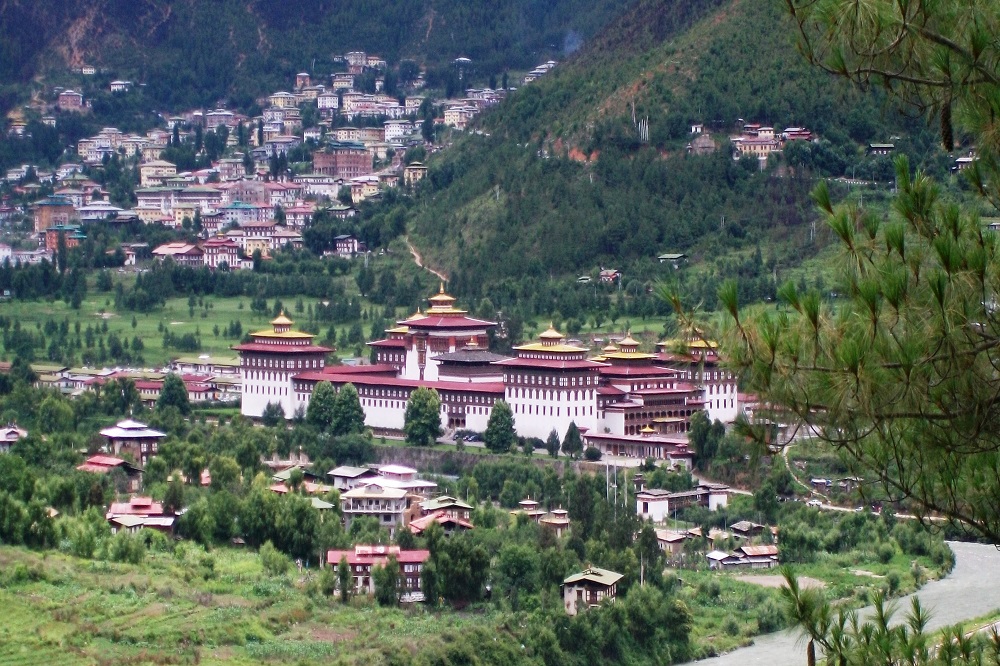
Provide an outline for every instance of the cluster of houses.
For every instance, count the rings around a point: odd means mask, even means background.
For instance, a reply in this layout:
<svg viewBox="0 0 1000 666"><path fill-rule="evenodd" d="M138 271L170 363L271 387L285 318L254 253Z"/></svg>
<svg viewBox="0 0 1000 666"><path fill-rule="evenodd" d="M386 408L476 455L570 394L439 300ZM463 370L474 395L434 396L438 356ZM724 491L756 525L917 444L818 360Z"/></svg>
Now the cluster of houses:
<svg viewBox="0 0 1000 666"><path fill-rule="evenodd" d="M771 154L780 151L787 142L794 141L814 141L816 137L810 130L802 127L789 127L780 132L776 132L775 128L757 123L745 123L740 134L730 137L730 141L733 147L733 155L735 160L747 156L755 157L762 161L766 161Z"/></svg>
<svg viewBox="0 0 1000 666"><path fill-rule="evenodd" d="M550 60L539 65L526 74L523 79L523 83L527 84L543 76L554 68L558 62Z"/></svg>
<svg viewBox="0 0 1000 666"><path fill-rule="evenodd" d="M331 74L329 84L313 82L308 72L296 75L294 92L278 91L260 100L264 108L260 116L250 117L227 109L195 110L164 118L166 124L140 135L109 126L76 144L80 164L68 164L46 173L27 163L4 174L17 193L28 198L49 182L54 188L53 195L36 199L27 211L0 205L0 223L30 214L39 247L21 251L0 247L0 258L25 264L50 259L61 242L69 249L86 240L86 223L100 221L156 223L175 228L197 229L205 241L218 237L205 248L163 248L179 260L216 267L225 262L229 268L239 268L255 250L268 251L301 244L301 231L310 224L320 198L332 200L326 209L337 218L355 215L354 206L342 204L336 199L348 190L353 204L379 197L386 188L416 185L428 172L423 163L404 164L401 158L409 147L422 144L420 124L413 121L425 100L419 95L402 100L380 92L366 93L355 89L355 80L367 70L383 71L386 61L376 56L354 51L342 57L346 70ZM97 167L113 155L138 161L139 181L134 209L125 209L111 204L102 187L81 174L84 166ZM198 171L179 171L176 165L160 158L172 141L193 142L199 130L211 131L227 127L229 155ZM463 130L475 115L502 100L506 90L468 89L464 98L448 100L436 108L443 114L437 122ZM304 173L281 174L277 182L268 182L271 158L305 145L309 151L312 167ZM84 110L86 106L78 92L60 91L57 106L64 110ZM314 103L319 121L315 127L303 128L301 106ZM132 87L131 81L113 81L113 92L127 94ZM338 126L343 121L365 120L360 126ZM25 122L16 120L10 129L23 132ZM242 134L248 145L240 150L237 136ZM376 172L375 164L388 161L388 166ZM283 219L275 219L280 206Z"/></svg>
<svg viewBox="0 0 1000 666"><path fill-rule="evenodd" d="M87 391L100 391L103 385L111 380L128 379L133 381L143 404L154 407L160 396L166 375L172 372L180 377L186 388L189 401L194 404L221 402L237 402L240 398L242 390L238 359L211 356L200 357L184 357L174 360L169 367L159 370L129 370L81 367L73 368L47 363L34 363L30 365L37 377L36 386L54 389L72 397Z"/></svg>

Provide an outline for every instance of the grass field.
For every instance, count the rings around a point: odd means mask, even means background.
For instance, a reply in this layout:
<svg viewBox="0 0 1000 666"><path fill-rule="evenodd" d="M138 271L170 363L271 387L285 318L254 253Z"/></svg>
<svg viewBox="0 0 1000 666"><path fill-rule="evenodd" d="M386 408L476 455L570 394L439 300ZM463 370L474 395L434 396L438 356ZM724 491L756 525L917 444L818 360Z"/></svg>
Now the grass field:
<svg viewBox="0 0 1000 666"><path fill-rule="evenodd" d="M259 316L249 311L249 299L205 297L202 306L195 306L193 314L186 297L169 299L163 308L148 314L115 311L112 300L102 293L84 300L79 310L74 310L64 301L11 301L0 305L0 314L20 323L23 329L36 330L50 320L60 323L67 320L71 332L78 321L83 332L88 325L98 329L106 322L108 334L114 332L127 341L137 336L143 341L144 349L142 353L146 366L163 366L173 358L203 354L217 356L236 357L230 346L239 344L239 337L225 336L226 328L234 321L240 322L243 333L269 328L270 316ZM179 337L190 333L198 336L201 343L200 350L193 352L163 348L164 334L167 330ZM287 315L299 324L307 323L307 315L295 310L296 298L282 300L288 309ZM355 322L336 324L338 341L347 340L349 330ZM349 357L356 353L358 345L338 345L338 356ZM368 322L361 322L365 338L370 332ZM36 350L36 358L42 363L41 350ZM321 326L324 336L329 324ZM313 301L305 299L306 306ZM214 334L217 326L220 335Z"/></svg>
<svg viewBox="0 0 1000 666"><path fill-rule="evenodd" d="M381 664L391 652L417 649L451 631L469 626L493 626L497 620L489 613L431 613L420 607L409 609L375 608L368 599L357 598L347 607L330 598L308 592L316 571L277 577L264 574L255 553L220 548L207 555L199 549L180 547L182 555L152 552L141 566L81 560L52 552L44 554L0 546L0 602L5 620L0 626L0 663L13 665L62 664L144 664L167 663L236 664L284 663L305 664Z"/></svg>

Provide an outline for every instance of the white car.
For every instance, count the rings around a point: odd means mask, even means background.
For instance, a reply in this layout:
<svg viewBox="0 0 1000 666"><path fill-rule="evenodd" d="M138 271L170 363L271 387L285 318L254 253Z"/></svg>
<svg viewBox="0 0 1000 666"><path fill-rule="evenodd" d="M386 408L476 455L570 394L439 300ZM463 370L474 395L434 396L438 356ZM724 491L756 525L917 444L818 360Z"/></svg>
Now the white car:
<svg viewBox="0 0 1000 666"><path fill-rule="evenodd" d="M818 508L822 507L822 503L819 499L814 499L807 502L807 506Z"/></svg>

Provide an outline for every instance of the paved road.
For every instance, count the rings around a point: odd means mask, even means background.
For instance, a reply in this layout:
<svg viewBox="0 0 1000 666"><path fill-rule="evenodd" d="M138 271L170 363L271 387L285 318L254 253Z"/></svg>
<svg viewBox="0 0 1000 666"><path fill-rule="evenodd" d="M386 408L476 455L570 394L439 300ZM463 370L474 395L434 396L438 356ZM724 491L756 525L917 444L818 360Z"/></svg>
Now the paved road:
<svg viewBox="0 0 1000 666"><path fill-rule="evenodd" d="M952 573L943 580L930 582L917 593L924 607L932 613L928 628L932 630L971 618L981 616L1000 608L1000 582L994 574L1000 567L1000 551L991 545L948 542L956 556L956 566ZM796 629L758 638L753 646L739 649L724 656L695 662L700 666L750 666L758 664L769 666L793 666L805 663L805 645ZM910 598L905 597L897 601L899 618L909 608Z"/></svg>

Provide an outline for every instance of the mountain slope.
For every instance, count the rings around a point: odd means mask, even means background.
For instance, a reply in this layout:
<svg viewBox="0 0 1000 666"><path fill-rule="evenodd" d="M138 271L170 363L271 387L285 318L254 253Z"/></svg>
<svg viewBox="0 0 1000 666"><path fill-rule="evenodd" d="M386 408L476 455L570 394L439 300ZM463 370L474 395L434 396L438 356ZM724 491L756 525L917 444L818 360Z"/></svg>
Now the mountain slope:
<svg viewBox="0 0 1000 666"><path fill-rule="evenodd" d="M756 246L765 248L764 259L788 266L815 254L820 246L810 228L812 205L807 195L816 181L806 172L760 171L756 161L733 162L727 138L739 118L784 127L800 124L820 133L823 143L807 148L835 176L852 166L868 167L861 143L906 130L920 134L922 128L882 110L877 97L856 92L845 83L811 70L797 54L778 4L731 0L692 0L670 3L641 0L573 57L541 79L522 88L482 122L488 136L470 136L432 162L428 186L419 205L411 210L410 234L430 263L453 276L454 289L472 298L488 295L503 283L522 283L524 278L573 277L607 266L622 268L634 279L651 280L664 275L657 254L681 251L710 259ZM719 150L712 156L687 156L685 148L693 122L704 122L713 132ZM732 266L726 276L769 278L771 269L759 264L748 271ZM641 142L633 123L633 104L636 118L649 118L649 142Z"/></svg>

